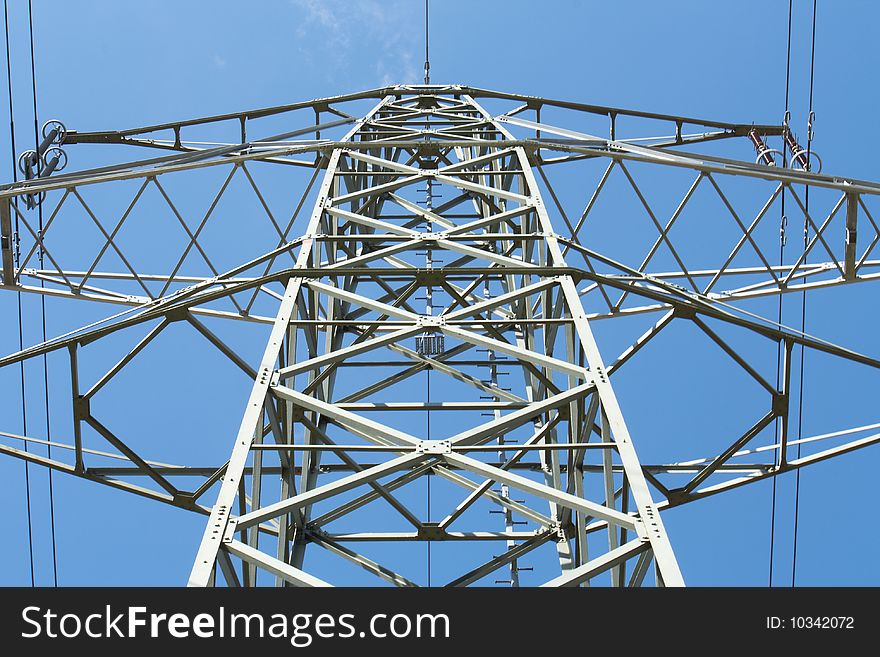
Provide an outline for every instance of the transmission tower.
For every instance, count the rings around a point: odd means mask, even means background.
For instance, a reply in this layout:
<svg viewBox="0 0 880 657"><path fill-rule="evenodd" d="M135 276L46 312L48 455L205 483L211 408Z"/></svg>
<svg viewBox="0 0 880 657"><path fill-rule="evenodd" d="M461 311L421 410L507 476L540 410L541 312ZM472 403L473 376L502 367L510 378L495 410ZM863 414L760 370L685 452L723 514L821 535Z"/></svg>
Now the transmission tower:
<svg viewBox="0 0 880 657"><path fill-rule="evenodd" d="M53 459L20 447L35 438L5 432L1 453L206 517L200 545L180 545L180 555L196 554L188 584L328 586L348 583L344 570L326 566L328 556L364 569L380 583L416 585L426 547L434 585L523 584L547 585L682 586L685 581L661 512L877 443L876 424L807 437L794 432L794 353L805 350L870 369L879 361L746 311L745 303L875 279L880 261L870 259L880 233L871 212L880 184L817 173L788 125L739 124L568 102L454 85L396 86L271 108L117 131L79 132L48 123L43 144L22 160L27 179L1 189L3 289L121 307L121 312L1 359L4 368L45 356L64 357L68 426L53 425ZM723 427L691 458L654 459L659 446L675 446L677 436L632 434L615 390L616 376L672 325L691 325L759 391L763 406L744 432ZM155 437L139 431L137 418L109 427L96 403L136 360L148 360L153 341L177 327L203 339L246 376L250 388L238 427L223 435L181 435L173 463L152 458ZM619 354L600 353L595 328L645 317L650 327ZM590 235L594 218L609 195L612 209L644 217L643 232ZM667 218L652 204L648 178L686 175L688 182ZM806 226L806 247L773 265L779 245L778 205L788 199L787 224ZM83 143L105 160L94 168L67 174L50 162ZM717 204L696 236L675 233L700 194ZM63 226L75 216L93 229L97 246L85 261L82 238ZM212 253L206 234L224 211L234 230ZM553 172L588 170L566 180L582 206L568 205ZM205 381L192 413L212 413L212 381ZM162 252L169 262L164 270L139 268L140 258ZM130 194L122 206L99 200L103 191ZM129 159L136 148L170 151L147 159ZM272 199L294 199L294 210L282 217ZM186 202L208 188L205 212ZM178 252L165 239L172 229L185 236ZM768 141L777 140L790 156L790 167ZM257 222L268 236L254 253ZM134 221L146 222L142 233L125 233ZM712 233L710 221L724 222L726 233ZM237 258L229 267L214 264L225 255ZM795 458L795 448L823 446ZM654 372L649 381L662 386L663 372Z"/></svg>

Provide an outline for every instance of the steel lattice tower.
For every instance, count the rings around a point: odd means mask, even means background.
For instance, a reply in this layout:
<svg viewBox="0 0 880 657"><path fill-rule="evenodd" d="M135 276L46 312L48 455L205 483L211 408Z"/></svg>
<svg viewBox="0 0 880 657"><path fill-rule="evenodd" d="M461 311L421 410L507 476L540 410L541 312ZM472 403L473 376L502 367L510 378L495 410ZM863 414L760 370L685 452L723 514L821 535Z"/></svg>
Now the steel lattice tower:
<svg viewBox="0 0 880 657"><path fill-rule="evenodd" d="M520 560L552 545L552 564L535 568L545 586L570 586L602 581L617 586L685 584L660 512L879 442L873 425L799 441L833 441L828 449L791 459L792 351L805 348L874 369L879 361L740 311L735 302L871 280L880 262L869 259L880 235L869 208L880 192L879 184L812 173L787 126L744 125L565 102L451 85L393 86L298 104L121 131L48 133L59 145L94 144L168 149L171 155L43 176L1 188L4 289L125 306L129 310L0 360L3 367L57 352L69 356L70 460L52 459L5 444L2 453L208 516L189 584L326 586L346 582L310 569L309 553L324 550L396 586L414 585L393 562L404 554L443 542L451 586L484 582L505 570L508 584L519 584ZM248 376L252 386L226 462L157 463L148 458L150 442L104 425L93 410L92 399L172 325L189 326ZM692 323L761 389L767 404L759 419L707 458L644 464L612 386L612 376L673 322ZM254 191L248 212L267 216L277 233L262 254L226 270L218 268L199 239L235 176ZM649 249L633 262L620 262L581 237L591 212L615 174L629 186L653 225ZM187 233L186 248L169 272L139 271L117 237L148 191L157 192ZM687 266L673 243L672 228L700 188L717 197L737 233L724 260L711 268ZM808 227L809 243L797 259L777 265L758 236L782 194ZM279 223L253 171L257 167L312 172L297 207L312 207L307 217ZM73 206L99 229L103 246L87 267L73 268L56 255L51 236ZM669 220L659 219L633 173L636 166L690 173L693 179ZM571 220L546 171L600 161L603 170L578 220ZM174 201L167 180L211 169L229 171L205 214L192 218ZM612 362L605 362L594 336L594 321L656 313L658 321ZM261 358L253 363L208 322L247 322L269 330ZM106 338L136 334L138 341L98 377L85 381L80 360ZM782 356L776 383L717 327L758 336ZM108 224L89 200L93 191L125 182L136 185L131 203ZM761 210L748 220L723 182L734 177L760 186ZM759 164L694 151L721 139L758 149ZM426 480L445 486L429 517L411 503ZM805 185L831 198L824 220L815 218L802 198ZM781 136L792 150L793 167L778 166L764 140ZM236 138L212 147L195 140L230 125ZM678 264L672 272L651 268L661 249ZM387 560L366 555L358 545L391 545ZM107 272L99 266L108 253L117 255L125 271ZM186 257L199 253L203 274L184 274ZM494 553L474 563L469 548L490 543ZM582 128L602 121L609 136L595 137ZM577 130L555 126L547 116L570 117ZM774 434L773 445L752 450L757 436ZM40 231L32 214L39 203L47 220ZM500 517L471 513L480 505L495 507ZM260 122L284 131L268 137ZM49 265L33 267L40 250ZM733 266L747 252L751 265ZM670 136L652 137L658 124Z"/></svg>

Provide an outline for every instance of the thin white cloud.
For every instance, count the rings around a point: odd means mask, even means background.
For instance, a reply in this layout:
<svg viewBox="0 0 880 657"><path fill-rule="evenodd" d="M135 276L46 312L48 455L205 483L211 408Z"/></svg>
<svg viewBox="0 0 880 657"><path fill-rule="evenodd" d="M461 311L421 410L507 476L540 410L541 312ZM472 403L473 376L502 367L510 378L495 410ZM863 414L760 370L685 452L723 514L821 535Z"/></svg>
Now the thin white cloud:
<svg viewBox="0 0 880 657"><path fill-rule="evenodd" d="M291 0L292 4L302 11L302 19L295 32L299 40L309 40L309 47L303 46L299 49L307 60L315 61L308 51L319 47L324 55L320 60L331 69L327 71L328 79L336 78L338 73L366 64L365 69L374 71L376 83L383 85L398 83L413 83L421 80L421 67L418 54L423 42L420 3L410 0ZM371 59L376 62L372 68L366 63Z"/></svg>

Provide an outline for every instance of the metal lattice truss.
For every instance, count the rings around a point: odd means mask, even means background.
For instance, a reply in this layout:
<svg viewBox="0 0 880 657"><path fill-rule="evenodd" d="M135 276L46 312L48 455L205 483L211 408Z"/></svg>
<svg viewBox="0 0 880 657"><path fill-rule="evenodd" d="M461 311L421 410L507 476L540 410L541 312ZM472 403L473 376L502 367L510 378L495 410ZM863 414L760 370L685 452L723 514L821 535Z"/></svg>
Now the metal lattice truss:
<svg viewBox="0 0 880 657"><path fill-rule="evenodd" d="M548 586L584 585L603 574L612 585L684 584L660 511L880 442L877 424L801 439L802 445L829 440L832 447L790 460L791 352L801 347L876 369L878 361L762 319L736 304L756 298L872 280L880 262L871 259L880 231L869 210L880 190L877 184L685 151L711 142L780 136L786 127L739 125L546 100L456 86L397 86L338 98L117 132L67 133L64 144L108 144L167 149L172 154L5 186L0 193L4 289L128 306L116 315L0 360L2 367L65 349L69 355L74 438L67 442L7 434L0 452L208 516L189 584L212 585L220 572L229 585L325 586L331 578L310 573L307 553L326 551L400 587L415 584L393 565L354 547L371 544L449 542L469 556L468 546L493 544L491 559L452 559L450 586L484 582L502 569L518 584L518 561L549 546L554 566L544 569ZM766 392L767 403L755 423L710 457L647 464L640 462L610 378L667 327L690 321ZM171 325L189 326L244 372L253 385L227 462L162 463L149 459L149 440L110 429L91 410L95 396ZM648 219L646 250L623 262L592 244L590 221L616 178ZM732 235L715 266L694 266L677 246L676 229L699 190L713 196ZM163 271L143 271L137 246L122 244L126 226L152 193L151 216L164 211L183 241ZM241 231L260 223L268 236L265 248L244 263L217 264L235 250L227 240L213 251L204 236L235 180L249 193L234 202ZM658 314L656 323L606 367L593 334L595 321L645 313ZM292 214L282 219L259 182L256 167L311 174ZM652 206L639 174L661 169L689 172L693 179L668 219ZM551 183L552 171L568 163L601 164L599 181L589 189L578 183L584 210L575 216ZM235 319L271 328L261 359L253 363L208 323ZM168 181L206 171L224 171L205 212L185 209ZM80 360L110 335L136 336L137 342L95 381L83 382ZM782 367L776 383L723 335L727 330L756 335L780 350ZM807 225L807 247L790 261L775 263L778 208L782 196L790 198L788 222ZM98 251L85 258L61 226L74 213L98 233ZM415 507L413 492L427 476L446 487L432 519ZM125 183L131 201L103 216L91 192ZM47 442L70 453L70 460L49 458L14 446L15 441ZM282 134L251 141L252 125L271 120L286 126ZM730 179L755 184L748 215L742 195L725 187ZM542 120L542 115L569 117L579 130L562 129ZM230 125L233 136L226 142L194 141ZM26 199L41 201L45 220L40 230ZM502 524L474 510L487 506L500 511ZM608 139L591 135L599 122L611 123ZM435 394L423 394L421 381L432 374ZM373 105L360 119L353 112L366 101ZM771 444L754 445L769 430Z"/></svg>

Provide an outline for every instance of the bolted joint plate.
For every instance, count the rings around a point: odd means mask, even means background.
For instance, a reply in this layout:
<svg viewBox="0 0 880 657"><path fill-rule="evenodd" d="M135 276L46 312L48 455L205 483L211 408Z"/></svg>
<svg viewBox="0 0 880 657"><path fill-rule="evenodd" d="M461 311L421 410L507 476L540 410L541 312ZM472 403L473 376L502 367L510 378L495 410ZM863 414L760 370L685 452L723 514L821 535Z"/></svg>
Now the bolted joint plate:
<svg viewBox="0 0 880 657"><path fill-rule="evenodd" d="M417 326L425 328L438 328L446 325L446 319L442 316L420 315L417 320Z"/></svg>
<svg viewBox="0 0 880 657"><path fill-rule="evenodd" d="M451 443L450 440L420 440L416 448L416 452L423 454L447 454L452 453Z"/></svg>
<svg viewBox="0 0 880 657"><path fill-rule="evenodd" d="M231 518L227 523L223 534L222 543L231 543L234 539L234 535L236 530L237 520Z"/></svg>

